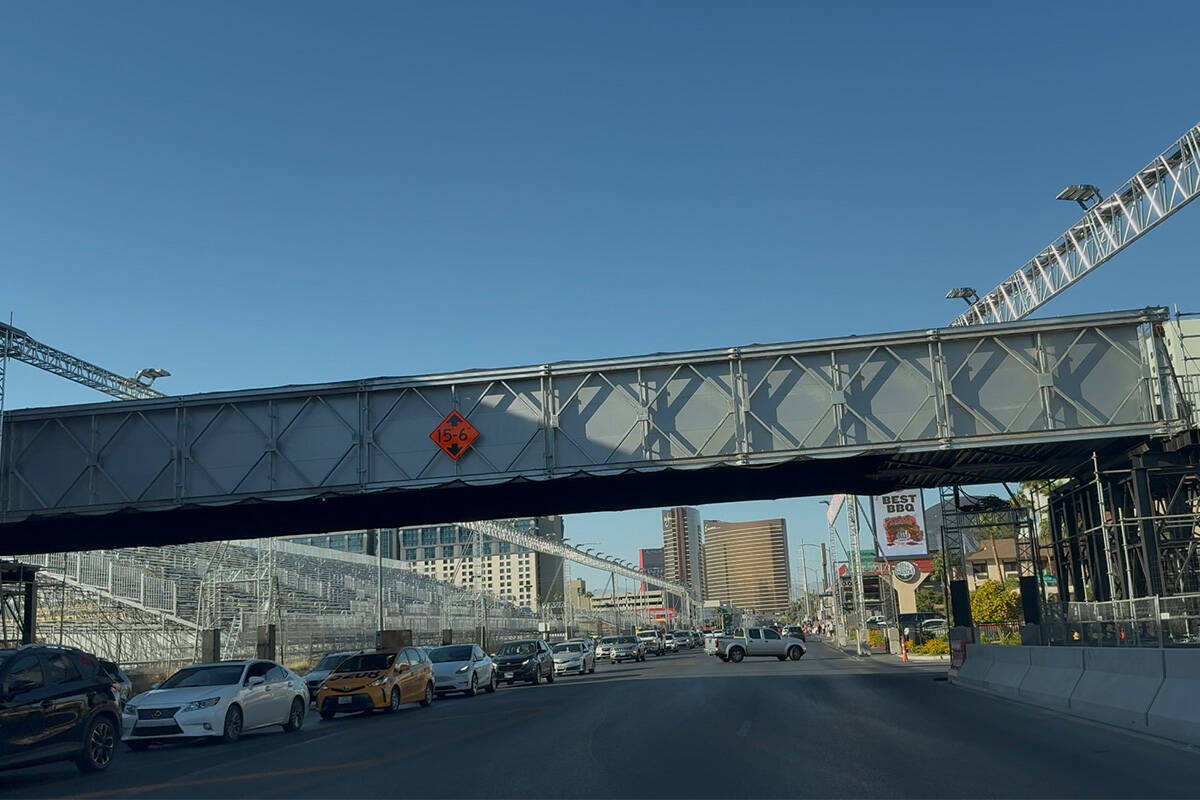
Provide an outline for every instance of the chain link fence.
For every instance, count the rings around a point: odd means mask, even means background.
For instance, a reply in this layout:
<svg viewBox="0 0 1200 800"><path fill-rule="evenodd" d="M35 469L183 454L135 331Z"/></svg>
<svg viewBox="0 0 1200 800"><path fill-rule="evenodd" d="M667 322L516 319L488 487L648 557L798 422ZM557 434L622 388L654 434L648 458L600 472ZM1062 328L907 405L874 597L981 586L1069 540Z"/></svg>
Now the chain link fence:
<svg viewBox="0 0 1200 800"><path fill-rule="evenodd" d="M1072 602L1065 605L1049 604L1044 611L1043 626L1048 643L1054 645L1104 647L1200 647L1200 593L1165 597L1153 597L1102 602Z"/></svg>

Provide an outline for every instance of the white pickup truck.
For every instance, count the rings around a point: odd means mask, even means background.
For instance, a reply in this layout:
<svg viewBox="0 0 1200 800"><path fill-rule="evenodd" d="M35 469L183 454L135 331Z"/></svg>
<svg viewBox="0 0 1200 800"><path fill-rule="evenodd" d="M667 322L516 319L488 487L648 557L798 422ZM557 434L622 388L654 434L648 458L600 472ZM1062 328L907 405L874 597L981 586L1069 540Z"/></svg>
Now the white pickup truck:
<svg viewBox="0 0 1200 800"><path fill-rule="evenodd" d="M747 657L766 657L773 656L780 660L799 660L806 652L805 643L799 639L783 636L771 628L746 628L735 630L733 636L720 635L714 638L715 655L723 660L738 663Z"/></svg>

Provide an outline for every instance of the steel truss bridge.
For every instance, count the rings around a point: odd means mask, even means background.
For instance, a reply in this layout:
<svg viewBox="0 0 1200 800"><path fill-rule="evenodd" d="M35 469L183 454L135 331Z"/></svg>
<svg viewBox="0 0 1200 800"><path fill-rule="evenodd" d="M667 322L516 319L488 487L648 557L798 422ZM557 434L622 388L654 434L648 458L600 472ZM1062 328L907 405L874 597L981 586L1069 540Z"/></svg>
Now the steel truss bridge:
<svg viewBox="0 0 1200 800"><path fill-rule="evenodd" d="M1157 327L1168 318L1165 308L658 355L14 411L5 416L0 491L0 549L11 554L188 542L509 517L848 492L868 494L895 489L1067 475L1093 452L1120 452L1149 437L1170 435L1188 425ZM455 460L440 452L429 435L449 411L456 411L481 432L478 440Z"/></svg>

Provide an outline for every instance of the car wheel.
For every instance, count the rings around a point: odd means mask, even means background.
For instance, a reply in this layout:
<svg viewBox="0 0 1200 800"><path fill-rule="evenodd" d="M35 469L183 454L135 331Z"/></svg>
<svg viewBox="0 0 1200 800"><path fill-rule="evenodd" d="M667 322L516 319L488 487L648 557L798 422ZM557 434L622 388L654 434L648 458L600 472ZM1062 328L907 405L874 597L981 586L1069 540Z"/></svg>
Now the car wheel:
<svg viewBox="0 0 1200 800"><path fill-rule="evenodd" d="M306 709L306 705L302 699L298 697L293 700L288 719L282 726L284 732L294 732L301 729L303 725Z"/></svg>
<svg viewBox="0 0 1200 800"><path fill-rule="evenodd" d="M221 741L228 743L237 741L242 733L243 719L242 710L235 705L230 707L226 714Z"/></svg>
<svg viewBox="0 0 1200 800"><path fill-rule="evenodd" d="M475 697L478 693L478 685L477 676L473 673L471 677L469 689L464 693L469 697Z"/></svg>
<svg viewBox="0 0 1200 800"><path fill-rule="evenodd" d="M485 690L490 693L494 693L498 687L498 680L496 676L494 669L493 671L488 685Z"/></svg>
<svg viewBox="0 0 1200 800"><path fill-rule="evenodd" d="M116 726L110 716L100 715L92 719L85 732L83 749L74 762L82 773L92 773L102 771L108 768L116 751L118 735Z"/></svg>
<svg viewBox="0 0 1200 800"><path fill-rule="evenodd" d="M389 699L388 713L394 713L399 710L401 703L401 695L399 690L397 687L393 687L390 694Z"/></svg>
<svg viewBox="0 0 1200 800"><path fill-rule="evenodd" d="M591 666L588 670L589 674L594 674L596 669L595 662L593 661Z"/></svg>
<svg viewBox="0 0 1200 800"><path fill-rule="evenodd" d="M540 670L535 669L533 678L530 681L532 685L539 685L541 681L541 675Z"/></svg>
<svg viewBox="0 0 1200 800"><path fill-rule="evenodd" d="M739 647L735 647L730 649L728 653L728 659L735 663L740 663L744 658L745 654L743 649Z"/></svg>
<svg viewBox="0 0 1200 800"><path fill-rule="evenodd" d="M148 749L150 745L150 742L142 740L143 741L132 741L126 742L129 749L134 752L142 752Z"/></svg>
<svg viewBox="0 0 1200 800"><path fill-rule="evenodd" d="M422 707L429 707L434 703L435 695L433 684L427 683L424 698L419 702Z"/></svg>
<svg viewBox="0 0 1200 800"><path fill-rule="evenodd" d="M555 679L555 675L553 667L547 672L546 681L549 685L553 683Z"/></svg>
<svg viewBox="0 0 1200 800"><path fill-rule="evenodd" d="M788 651L788 658L793 661L797 661L801 659L803 655L803 652L801 648L797 646L792 646Z"/></svg>

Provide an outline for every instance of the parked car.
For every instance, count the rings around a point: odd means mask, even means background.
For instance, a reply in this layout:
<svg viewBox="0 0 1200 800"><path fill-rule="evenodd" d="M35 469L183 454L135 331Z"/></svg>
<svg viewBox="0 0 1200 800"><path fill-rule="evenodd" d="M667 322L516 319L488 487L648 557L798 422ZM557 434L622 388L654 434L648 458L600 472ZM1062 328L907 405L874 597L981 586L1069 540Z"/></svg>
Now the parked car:
<svg viewBox="0 0 1200 800"><path fill-rule="evenodd" d="M303 676L308 689L310 698L314 704L322 683L339 665L349 657L363 653L373 652L373 648L358 650L342 651L327 653L310 672Z"/></svg>
<svg viewBox="0 0 1200 800"><path fill-rule="evenodd" d="M926 636L943 636L947 634L949 629L948 622L945 618L934 618L923 621L920 626L921 633Z"/></svg>
<svg viewBox="0 0 1200 800"><path fill-rule="evenodd" d="M0 649L0 768L7 769L65 760L73 761L82 773L106 770L115 756L120 735L120 705L112 677L95 656L78 649L51 645L27 645L14 649Z"/></svg>
<svg viewBox="0 0 1200 800"><path fill-rule="evenodd" d="M527 681L536 686L544 678L549 684L554 682L554 671L552 655L548 644L542 639L529 639L506 642L497 651L493 658L500 674L499 679L510 685L517 681Z"/></svg>
<svg viewBox="0 0 1200 800"><path fill-rule="evenodd" d="M612 645L609 658L614 664L626 660L645 661L646 657L644 644L636 637L631 634L612 637L616 640Z"/></svg>
<svg viewBox="0 0 1200 800"><path fill-rule="evenodd" d="M865 619L865 625L873 627L882 627L887 625L887 620L886 616L880 615L874 615Z"/></svg>
<svg viewBox="0 0 1200 800"><path fill-rule="evenodd" d="M286 732L294 732L302 726L308 705L307 689L302 678L282 665L267 660L239 660L196 664L183 668L149 690L130 699L123 711L123 739L132 750L144 750L149 744L214 736L226 742L237 741L245 732L278 725Z"/></svg>
<svg viewBox="0 0 1200 800"><path fill-rule="evenodd" d="M805 644L801 640L783 636L771 628L747 628L737 632L732 637L723 635L716 640L717 654L723 660L737 663L748 657L760 657L773 656L781 660L799 660L806 652Z"/></svg>
<svg viewBox="0 0 1200 800"><path fill-rule="evenodd" d="M679 642L671 635L664 635L663 639L666 652L678 652L680 648Z"/></svg>
<svg viewBox="0 0 1200 800"><path fill-rule="evenodd" d="M583 642L570 641L552 645L552 656L555 675L564 675L570 672L576 672L582 674L595 672L595 654Z"/></svg>
<svg viewBox="0 0 1200 800"><path fill-rule="evenodd" d="M433 666L427 654L418 648L410 646L399 649L380 649L350 657L341 663L325 680L317 697L317 708L323 720L328 720L340 713L380 709L395 713L404 703L419 702L424 708L432 705L435 695L435 683Z"/></svg>
<svg viewBox="0 0 1200 800"><path fill-rule="evenodd" d="M705 641L703 632L698 631L689 631L691 638L693 648L698 647L703 648Z"/></svg>
<svg viewBox="0 0 1200 800"><path fill-rule="evenodd" d="M693 647L692 638L690 632L685 630L675 630L671 635L674 639L677 645L677 650L690 649Z"/></svg>
<svg viewBox="0 0 1200 800"><path fill-rule="evenodd" d="M428 654L433 666L436 692L440 694L451 692L462 692L468 696L475 697L481 689L492 692L497 689L498 677L493 660L477 644L458 644L435 648Z"/></svg>
<svg viewBox="0 0 1200 800"><path fill-rule="evenodd" d="M656 630L639 631L636 635L639 640L643 642L644 647L646 654L653 654L657 656L663 656L666 652L666 646L663 638Z"/></svg>
<svg viewBox="0 0 1200 800"><path fill-rule="evenodd" d="M112 685L118 696L118 703L122 708L133 694L133 686L131 678L114 662L97 657L98 664L113 678Z"/></svg>

